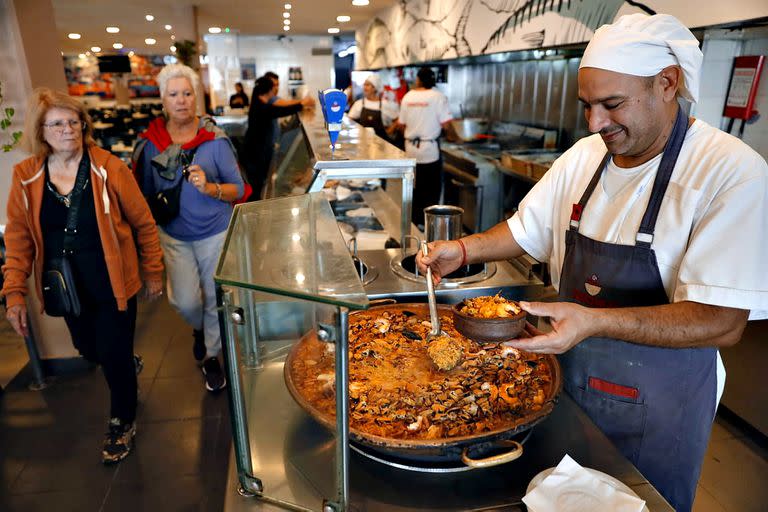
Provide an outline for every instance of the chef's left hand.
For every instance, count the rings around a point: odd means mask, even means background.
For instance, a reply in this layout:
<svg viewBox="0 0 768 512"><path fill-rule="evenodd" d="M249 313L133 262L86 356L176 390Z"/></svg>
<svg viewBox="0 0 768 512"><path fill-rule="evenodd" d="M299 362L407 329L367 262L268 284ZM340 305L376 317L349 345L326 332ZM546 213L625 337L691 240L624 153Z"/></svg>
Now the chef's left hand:
<svg viewBox="0 0 768 512"><path fill-rule="evenodd" d="M553 328L551 332L545 333L531 326L529 331L534 337L511 340L502 343L502 345L536 353L547 353L562 354L593 334L594 323L591 319L590 309L577 304L566 302L557 302L549 303L520 301L520 307L528 313L536 316L549 317Z"/></svg>
<svg viewBox="0 0 768 512"><path fill-rule="evenodd" d="M189 166L189 175L188 179L189 183L193 185L199 192L205 194L205 191L207 180L206 174L200 166L195 164Z"/></svg>

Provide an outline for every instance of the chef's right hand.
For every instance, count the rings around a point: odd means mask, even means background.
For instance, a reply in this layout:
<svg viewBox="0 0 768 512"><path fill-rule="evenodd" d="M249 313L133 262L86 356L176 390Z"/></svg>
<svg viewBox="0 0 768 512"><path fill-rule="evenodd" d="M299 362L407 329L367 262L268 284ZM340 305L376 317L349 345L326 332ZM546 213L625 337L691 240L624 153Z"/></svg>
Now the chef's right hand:
<svg viewBox="0 0 768 512"><path fill-rule="evenodd" d="M428 255L424 256L421 251L418 251L416 257L416 264L420 273L425 274L428 266L432 269L432 275L434 283L438 284L443 276L447 275L459 268L463 259L463 252L460 244L456 241L436 241L428 244Z"/></svg>
<svg viewBox="0 0 768 512"><path fill-rule="evenodd" d="M7 308L6 316L16 333L23 337L27 337L29 335L29 331L27 323L27 310L25 305L21 304L18 304Z"/></svg>
<svg viewBox="0 0 768 512"><path fill-rule="evenodd" d="M311 96L307 96L301 99L301 101L302 106L306 109L309 108L313 108L315 105L315 101Z"/></svg>

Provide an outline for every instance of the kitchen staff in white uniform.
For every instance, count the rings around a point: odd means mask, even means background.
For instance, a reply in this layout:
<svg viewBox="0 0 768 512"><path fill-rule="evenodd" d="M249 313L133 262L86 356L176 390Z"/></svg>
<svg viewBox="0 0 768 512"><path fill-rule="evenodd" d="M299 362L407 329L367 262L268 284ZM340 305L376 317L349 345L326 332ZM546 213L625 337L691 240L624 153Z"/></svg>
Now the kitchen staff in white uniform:
<svg viewBox="0 0 768 512"><path fill-rule="evenodd" d="M452 117L446 96L438 90L433 89L435 82L434 72L428 67L423 67L418 70L414 88L403 97L400 108L400 114L397 127L404 130L405 140L405 152L408 157L415 158L417 163L413 197L412 219L415 224L424 225L424 216L423 209L434 204L439 204L442 190L443 176L442 162L438 140L444 127L449 139L453 139Z"/></svg>
<svg viewBox="0 0 768 512"><path fill-rule="evenodd" d="M697 101L701 55L696 38L672 16L634 14L599 29L585 51L578 75L579 93L592 136L580 140L562 156L528 194L513 217L485 232L456 241L433 243L429 256L416 258L422 272L428 263L438 278L469 262L504 259L525 253L550 264L553 282L563 302L547 303L521 302L522 307L531 314L550 318L553 330L547 334L531 328L534 338L508 341L507 345L536 352L561 354L566 391L679 512L691 509L717 401L718 347L738 343L748 318L764 318L768 305L768 229L768 166L763 158L741 141L683 113L677 100Z"/></svg>
<svg viewBox="0 0 768 512"><path fill-rule="evenodd" d="M382 85L382 80L377 74L373 73L366 78L363 87L364 96L353 104L347 115L352 119L359 122L363 126L373 128L378 136L388 141L390 140L387 130L399 116L399 106L395 103L383 97L381 93Z"/></svg>

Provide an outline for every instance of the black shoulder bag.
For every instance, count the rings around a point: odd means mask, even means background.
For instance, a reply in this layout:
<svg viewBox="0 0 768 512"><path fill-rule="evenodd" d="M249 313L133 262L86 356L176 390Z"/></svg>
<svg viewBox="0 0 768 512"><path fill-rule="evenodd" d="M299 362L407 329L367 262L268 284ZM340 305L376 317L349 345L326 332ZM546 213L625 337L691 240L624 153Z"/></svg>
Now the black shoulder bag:
<svg viewBox="0 0 768 512"><path fill-rule="evenodd" d="M191 151L189 156L183 150L178 154L182 165L182 177L174 186L154 193L147 198L151 213L157 224L162 226L166 225L176 218L179 214L180 208L180 196L183 183L187 178L189 173L188 169L194 157L195 150Z"/></svg>
<svg viewBox="0 0 768 512"><path fill-rule="evenodd" d="M74 251L74 242L77 229L77 222L81 198L90 171L89 166L80 165L69 206L64 234L62 255L46 261L42 277L43 298L45 311L48 315L57 317L68 316L80 316L81 307L76 288L71 264L68 258Z"/></svg>

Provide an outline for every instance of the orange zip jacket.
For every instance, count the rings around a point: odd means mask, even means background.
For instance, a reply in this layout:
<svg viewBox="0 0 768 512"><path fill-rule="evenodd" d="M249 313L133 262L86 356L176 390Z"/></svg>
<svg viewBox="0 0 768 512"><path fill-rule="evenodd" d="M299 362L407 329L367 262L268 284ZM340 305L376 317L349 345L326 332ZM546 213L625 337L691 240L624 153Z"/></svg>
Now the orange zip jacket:
<svg viewBox="0 0 768 512"><path fill-rule="evenodd" d="M156 225L148 206L131 172L120 159L92 144L88 149L91 163L91 182L98 226L111 286L119 309L126 310L128 300L141 289L143 280L161 280L163 271L162 254ZM37 157L31 157L14 166L7 210L7 224L5 233L6 261L2 268L4 279L2 293L6 298L8 307L25 303L25 297L28 292L26 281L34 266L36 291L44 310L41 282L44 252L40 220L41 205L45 184L44 161ZM141 273L137 251L137 244L140 253Z"/></svg>

